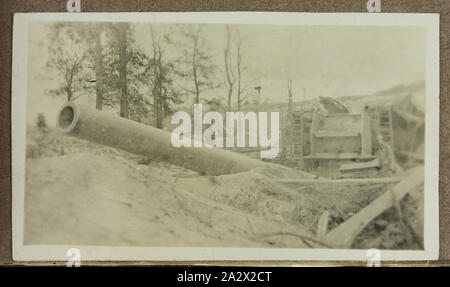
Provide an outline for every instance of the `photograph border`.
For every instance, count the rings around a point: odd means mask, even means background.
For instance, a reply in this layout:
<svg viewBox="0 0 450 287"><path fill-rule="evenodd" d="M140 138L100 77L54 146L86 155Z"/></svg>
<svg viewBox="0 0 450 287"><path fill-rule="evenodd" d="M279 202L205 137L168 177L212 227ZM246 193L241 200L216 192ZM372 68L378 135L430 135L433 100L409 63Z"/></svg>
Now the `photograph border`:
<svg viewBox="0 0 450 287"><path fill-rule="evenodd" d="M156 247L75 246L53 245L23 245L25 170L26 130L28 38L28 24L32 21L135 22L245 24L335 26L417 26L426 27L426 102L425 155L424 250L380 250L381 259L390 261L431 260L439 259L439 193L438 189L439 171L439 14L375 13L308 13L286 12L173 12L167 13L153 12L127 13L20 13L14 15L11 114L12 140L12 217L13 261L44 261L67 260L66 252L70 248L78 248L81 252L81 260L110 261L174 261L261 260L367 260L366 250L342 249L253 248Z"/></svg>

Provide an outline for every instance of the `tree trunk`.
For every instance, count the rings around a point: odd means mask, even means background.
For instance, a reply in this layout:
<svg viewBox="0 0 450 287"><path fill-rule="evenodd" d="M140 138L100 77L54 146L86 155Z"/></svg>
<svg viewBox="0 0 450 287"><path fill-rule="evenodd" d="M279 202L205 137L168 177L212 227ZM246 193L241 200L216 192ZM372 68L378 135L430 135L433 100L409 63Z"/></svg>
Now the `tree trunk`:
<svg viewBox="0 0 450 287"><path fill-rule="evenodd" d="M238 80L237 96L238 111L241 111L241 101L242 103L241 97L240 84L240 80Z"/></svg>
<svg viewBox="0 0 450 287"><path fill-rule="evenodd" d="M129 118L129 113L127 93L127 65L128 61L127 56L127 49L126 26L127 24L121 22L118 26L119 40L118 38L119 48L119 63L120 61L119 73L121 93L120 104L120 116L124 118Z"/></svg>
<svg viewBox="0 0 450 287"><path fill-rule="evenodd" d="M70 102L72 98L72 91L70 87L67 89L67 101L69 101Z"/></svg>
<svg viewBox="0 0 450 287"><path fill-rule="evenodd" d="M199 104L199 93L200 95L198 84L196 79L195 83L196 93L195 103L198 104Z"/></svg>
<svg viewBox="0 0 450 287"><path fill-rule="evenodd" d="M227 111L231 111L231 107L232 91L232 87L230 87L228 91L228 98Z"/></svg>
<svg viewBox="0 0 450 287"><path fill-rule="evenodd" d="M156 91L156 89L153 93L153 98L154 116L154 126L157 127L158 127L159 113L159 104L158 95Z"/></svg>
<svg viewBox="0 0 450 287"><path fill-rule="evenodd" d="M227 33L227 38L226 47L224 51L224 60L226 76L228 86L227 111L231 111L231 103L233 91L234 82L235 82L234 76L232 70L232 65L230 61L230 42L231 34L229 26L226 27Z"/></svg>
<svg viewBox="0 0 450 287"><path fill-rule="evenodd" d="M198 68L197 59L197 50L198 40L198 36L196 36L194 40L193 54L192 57L192 66L193 74L195 89L195 103L198 104L199 104L199 93L200 95L199 86L197 72L197 66Z"/></svg>
<svg viewBox="0 0 450 287"><path fill-rule="evenodd" d="M155 126L156 128L161 129L163 128L162 121L162 116L163 118L162 111L162 104L161 91L161 87L157 87L159 88L155 88L153 95L154 95L154 109L155 115L154 113ZM157 84L160 85L160 84L161 83Z"/></svg>
<svg viewBox="0 0 450 287"><path fill-rule="evenodd" d="M239 42L237 46L237 71L238 77L237 82L237 97L238 111L242 110L241 109L241 101L242 103L241 96L241 91L242 93L241 84L241 80L242 76L241 71L241 57L240 48L241 42Z"/></svg>
<svg viewBox="0 0 450 287"><path fill-rule="evenodd" d="M197 76L197 72L195 58L194 56L193 65L193 75L194 79L195 93L195 104L199 104L199 93L200 95L198 80Z"/></svg>
<svg viewBox="0 0 450 287"><path fill-rule="evenodd" d="M152 90L154 101L154 113L155 127L159 129L163 129L162 120L163 116L162 112L163 100L162 87L163 83L162 74L161 51L156 52L158 53L154 52L154 57L156 64L153 92ZM154 44L154 50L156 47Z"/></svg>
<svg viewBox="0 0 450 287"><path fill-rule="evenodd" d="M158 129L162 129L163 127L163 114L162 105L162 101L159 101L158 110L159 110L158 113L158 122L157 127Z"/></svg>
<svg viewBox="0 0 450 287"><path fill-rule="evenodd" d="M97 93L96 102L96 109L98 110L102 110L103 96L103 60L102 53L101 40L100 36L101 34L101 30L97 29L95 36L95 66L96 88L96 95Z"/></svg>

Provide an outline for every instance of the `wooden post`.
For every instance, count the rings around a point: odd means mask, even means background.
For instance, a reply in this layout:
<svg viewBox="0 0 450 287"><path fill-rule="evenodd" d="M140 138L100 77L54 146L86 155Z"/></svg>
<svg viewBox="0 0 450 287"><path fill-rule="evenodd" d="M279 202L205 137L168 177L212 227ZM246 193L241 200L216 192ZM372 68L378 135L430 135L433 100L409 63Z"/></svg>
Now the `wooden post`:
<svg viewBox="0 0 450 287"><path fill-rule="evenodd" d="M369 116L368 107L366 106L363 111L362 113L361 138L361 154L364 156L371 155L372 153L372 144L371 121Z"/></svg>
<svg viewBox="0 0 450 287"><path fill-rule="evenodd" d="M313 113L312 121L311 125L310 134L310 155L314 155L315 151L314 150L314 136L316 125L318 123L316 123L318 115L318 109L315 109Z"/></svg>
<svg viewBox="0 0 450 287"><path fill-rule="evenodd" d="M305 145L304 138L304 118L302 114L301 119L301 129L300 133L301 137L301 144L300 149L301 147L300 153L300 157L303 164L304 158L304 143Z"/></svg>

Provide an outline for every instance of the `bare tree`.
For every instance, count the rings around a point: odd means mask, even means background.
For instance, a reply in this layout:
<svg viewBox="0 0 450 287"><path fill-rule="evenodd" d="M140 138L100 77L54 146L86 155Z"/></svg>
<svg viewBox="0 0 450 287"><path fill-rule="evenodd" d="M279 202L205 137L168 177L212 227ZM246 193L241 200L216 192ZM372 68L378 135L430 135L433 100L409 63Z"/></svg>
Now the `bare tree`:
<svg viewBox="0 0 450 287"><path fill-rule="evenodd" d="M243 60L243 47L244 41L238 27L234 27L226 26L226 45L224 50L225 84L227 91L227 110L230 111L232 107L232 103L233 93L237 94L236 95L237 110L241 110L241 104L251 96L248 92L249 88L254 86L255 82L256 82L263 77L259 75L256 75L250 79L245 81L244 75L246 70Z"/></svg>
<svg viewBox="0 0 450 287"><path fill-rule="evenodd" d="M183 88L187 93L193 95L195 103L200 103L201 93L218 87L217 81L215 79L215 75L216 67L213 63L209 54L206 46L203 42L200 25L196 25L188 28L183 34L187 40L188 44L183 51L183 62L189 67L187 71L179 71L179 74L190 80L193 84L193 88Z"/></svg>
<svg viewBox="0 0 450 287"><path fill-rule="evenodd" d="M237 106L238 110L241 110L241 106L243 102L253 95L247 91L250 88L254 88L256 83L261 80L264 76L264 74L258 73L254 73L252 77L244 78L246 67L243 58L243 50L244 40L239 29L237 27L235 31L236 35L235 46L236 52L236 56L237 86L236 90L237 96Z"/></svg>
<svg viewBox="0 0 450 287"><path fill-rule="evenodd" d="M234 85L236 80L235 79L234 71L232 61L230 44L231 40L231 33L230 28L227 24L226 29L227 38L226 42L226 46L224 50L224 55L225 73L226 77L227 93L227 110L231 112L231 105ZM239 72L239 68L238 66L238 70Z"/></svg>
<svg viewBox="0 0 450 287"><path fill-rule="evenodd" d="M242 69L241 65L242 61L241 52L242 43L242 39L240 35L239 30L237 30L238 37L236 45L236 55L237 83L237 104L238 110L241 110L241 105L242 101L241 96L244 91L243 87L242 86Z"/></svg>

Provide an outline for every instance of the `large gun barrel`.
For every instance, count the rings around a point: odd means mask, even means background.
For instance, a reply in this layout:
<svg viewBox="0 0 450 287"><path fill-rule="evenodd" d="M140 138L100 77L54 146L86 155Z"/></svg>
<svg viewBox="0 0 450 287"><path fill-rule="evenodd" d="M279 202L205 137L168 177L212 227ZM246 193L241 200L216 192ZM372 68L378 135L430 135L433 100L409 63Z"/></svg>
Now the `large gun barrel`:
<svg viewBox="0 0 450 287"><path fill-rule="evenodd" d="M93 109L78 105L72 102L68 102L61 107L58 113L57 126L64 132L72 136L93 142L147 157L156 160L166 162L186 168L194 170L206 175L217 175L237 173L261 166L265 164L261 161L254 159L229 151L217 148L199 147L183 147L177 148L172 145L170 133L161 130L150 126L126 119Z"/></svg>

